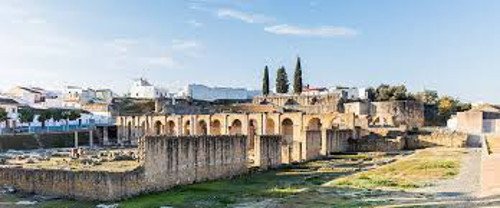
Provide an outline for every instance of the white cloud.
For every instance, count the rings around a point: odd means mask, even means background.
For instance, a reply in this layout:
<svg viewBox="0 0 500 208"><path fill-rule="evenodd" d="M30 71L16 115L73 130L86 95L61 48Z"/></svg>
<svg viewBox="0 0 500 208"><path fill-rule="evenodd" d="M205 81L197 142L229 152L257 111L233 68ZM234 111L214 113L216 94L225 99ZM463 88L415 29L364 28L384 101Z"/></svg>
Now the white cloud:
<svg viewBox="0 0 500 208"><path fill-rule="evenodd" d="M177 50L189 50L198 49L200 46L198 42L194 40L187 40L176 39L172 40L172 49Z"/></svg>
<svg viewBox="0 0 500 208"><path fill-rule="evenodd" d="M217 16L220 18L230 18L239 20L243 21L247 23L267 23L272 22L275 20L274 19L265 15L259 14L249 13L225 8L227 9L219 9L217 12Z"/></svg>
<svg viewBox="0 0 500 208"><path fill-rule="evenodd" d="M198 21L193 19L194 20L191 20L187 21L188 24L195 28L198 28L203 26L204 24Z"/></svg>
<svg viewBox="0 0 500 208"><path fill-rule="evenodd" d="M193 57L200 57L201 55L201 51L203 50L203 46L197 41L196 40L180 39L174 39L173 41L172 39L171 49L175 52L181 53L181 54Z"/></svg>
<svg viewBox="0 0 500 208"><path fill-rule="evenodd" d="M279 35L293 35L297 36L316 37L342 37L340 36L346 37L355 36L357 35L357 31L353 29L344 27L330 26L324 26L312 28L307 28L296 26L289 25L286 24L276 25L263 28L267 32Z"/></svg>

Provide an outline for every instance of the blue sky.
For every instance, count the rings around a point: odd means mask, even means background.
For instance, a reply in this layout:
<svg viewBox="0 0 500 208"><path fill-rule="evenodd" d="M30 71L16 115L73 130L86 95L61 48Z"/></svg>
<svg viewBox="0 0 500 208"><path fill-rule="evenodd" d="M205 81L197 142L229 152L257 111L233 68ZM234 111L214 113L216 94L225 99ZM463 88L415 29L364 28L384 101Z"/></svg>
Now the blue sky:
<svg viewBox="0 0 500 208"><path fill-rule="evenodd" d="M52 1L44 0L10 1L0 1L0 90L18 84L55 88L70 84L93 87L109 87L121 93L126 91L134 78L144 76L154 83L167 87L196 83L221 86L238 86L260 89L261 74L265 65L269 65L272 79L277 68L283 64L292 75L297 54L303 59L304 81L312 86L368 86L382 83L397 84L405 83L412 91L431 89L469 101L483 101L500 103L500 52L500 1L421 0L417 1L383 0L336 1L332 0L244 0L138 1L116 0L103 1L97 0Z"/></svg>

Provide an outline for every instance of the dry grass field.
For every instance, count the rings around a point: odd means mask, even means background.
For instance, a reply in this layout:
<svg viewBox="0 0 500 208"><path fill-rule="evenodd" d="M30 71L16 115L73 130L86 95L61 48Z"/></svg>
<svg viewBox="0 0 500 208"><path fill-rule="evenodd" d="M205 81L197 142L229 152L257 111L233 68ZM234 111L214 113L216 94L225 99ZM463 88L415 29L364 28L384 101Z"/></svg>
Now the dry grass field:
<svg viewBox="0 0 500 208"><path fill-rule="evenodd" d="M378 168L348 176L336 179L330 182L325 184L325 186L335 186L355 188L361 188L394 189L400 190L423 187L428 185L432 182L438 180L451 178L459 173L461 157L465 152L463 149L429 148L430 149L418 150L415 154L393 163Z"/></svg>

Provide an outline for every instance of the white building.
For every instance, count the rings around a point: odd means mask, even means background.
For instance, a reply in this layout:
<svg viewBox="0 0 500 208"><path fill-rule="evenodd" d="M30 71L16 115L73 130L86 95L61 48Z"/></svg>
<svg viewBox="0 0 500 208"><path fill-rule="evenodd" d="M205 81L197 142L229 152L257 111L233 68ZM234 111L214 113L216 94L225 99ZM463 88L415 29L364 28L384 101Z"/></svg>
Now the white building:
<svg viewBox="0 0 500 208"><path fill-rule="evenodd" d="M7 95L13 98L20 100L25 103L31 105L37 103L45 102L46 97L46 93L43 89L39 88L29 87L17 86L7 91L6 94Z"/></svg>
<svg viewBox="0 0 500 208"><path fill-rule="evenodd" d="M5 95L13 99L22 104L30 106L36 108L58 108L63 106L61 96L59 92L51 91L36 87L28 87L16 86L8 91Z"/></svg>
<svg viewBox="0 0 500 208"><path fill-rule="evenodd" d="M0 125L0 129L2 129L6 127L15 127L17 122L16 123L18 116L18 110L21 105L21 104L14 100L6 97L1 96L3 97L0 97L0 108L4 109L7 113L8 118L7 122L1 122Z"/></svg>
<svg viewBox="0 0 500 208"><path fill-rule="evenodd" d="M239 88L217 87L209 87L204 85L194 84L190 84L185 91L185 95L193 99L198 100L212 101L219 100L244 100L251 99L255 96L259 95L261 91L256 91L248 90L244 88Z"/></svg>
<svg viewBox="0 0 500 208"><path fill-rule="evenodd" d="M85 104L96 99L96 91L92 89L85 89L80 87L74 86L68 86L64 89L63 96L63 105L64 107L75 108L81 108L82 104Z"/></svg>
<svg viewBox="0 0 500 208"><path fill-rule="evenodd" d="M368 92L366 88L358 88L354 87L350 88L344 87L338 87L328 90L332 92L337 92L341 94L342 95L344 99L351 100L363 100L368 99Z"/></svg>
<svg viewBox="0 0 500 208"><path fill-rule="evenodd" d="M141 79L136 79L130 89L130 97L135 98L141 98L152 99L162 97L167 97L168 95L168 91L164 89L154 86L147 81L146 79L140 78Z"/></svg>

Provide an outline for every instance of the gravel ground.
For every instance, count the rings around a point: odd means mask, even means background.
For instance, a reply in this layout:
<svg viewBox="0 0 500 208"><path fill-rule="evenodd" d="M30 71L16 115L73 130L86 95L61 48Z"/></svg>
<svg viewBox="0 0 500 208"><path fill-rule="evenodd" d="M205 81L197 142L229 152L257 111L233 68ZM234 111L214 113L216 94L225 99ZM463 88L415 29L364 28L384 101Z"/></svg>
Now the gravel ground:
<svg viewBox="0 0 500 208"><path fill-rule="evenodd" d="M417 192L429 194L435 194L437 198L456 198L458 197L464 199L471 198L475 198L479 194L480 188L480 181L481 159L481 148L468 148L468 153L464 156L460 172L457 177L452 179L438 182L433 186L415 190Z"/></svg>
<svg viewBox="0 0 500 208"><path fill-rule="evenodd" d="M480 181L481 173L481 152L480 148L468 148L468 154L464 155L461 169L459 175L453 179L437 182L434 186L418 189L411 192L416 194L418 193L426 195L425 199L419 202L415 200L398 203L398 205L386 206L384 207L500 207L500 196L496 196L484 198L479 197L481 189Z"/></svg>

